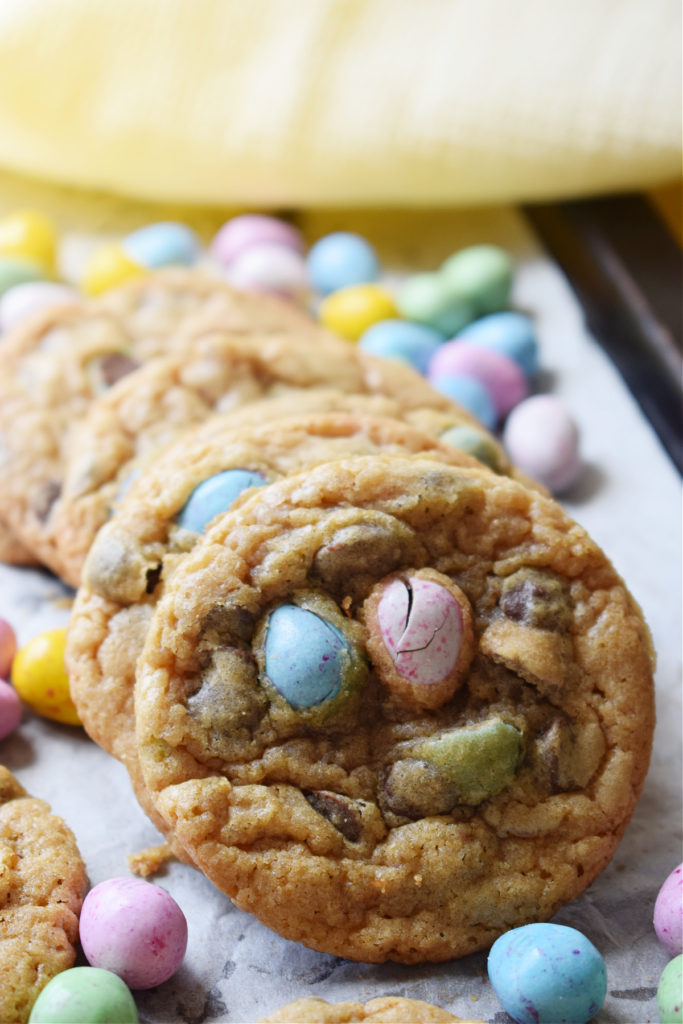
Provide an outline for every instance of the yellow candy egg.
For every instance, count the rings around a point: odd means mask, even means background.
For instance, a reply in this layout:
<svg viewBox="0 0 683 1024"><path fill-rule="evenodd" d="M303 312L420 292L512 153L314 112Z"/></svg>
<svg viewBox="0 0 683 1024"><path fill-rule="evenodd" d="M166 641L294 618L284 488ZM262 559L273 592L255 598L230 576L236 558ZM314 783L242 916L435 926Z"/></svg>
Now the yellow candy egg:
<svg viewBox="0 0 683 1024"><path fill-rule="evenodd" d="M109 243L98 248L92 255L85 269L81 282L81 288L86 294L94 296L101 294L111 289L148 272L145 268L136 263L127 255L122 246L116 243Z"/></svg>
<svg viewBox="0 0 683 1024"><path fill-rule="evenodd" d="M71 698L64 656L66 641L66 629L56 628L37 635L18 651L12 663L12 682L21 699L38 714L58 722L71 725L81 725L80 719Z"/></svg>
<svg viewBox="0 0 683 1024"><path fill-rule="evenodd" d="M328 329L350 340L357 341L367 328L378 321L397 318L399 314L391 294L382 286L371 283L365 283L342 288L330 294L321 302L319 310L319 319Z"/></svg>
<svg viewBox="0 0 683 1024"><path fill-rule="evenodd" d="M54 273L55 268L57 241L57 232L53 222L35 209L19 209L0 220L0 255L25 260L39 265L48 277Z"/></svg>

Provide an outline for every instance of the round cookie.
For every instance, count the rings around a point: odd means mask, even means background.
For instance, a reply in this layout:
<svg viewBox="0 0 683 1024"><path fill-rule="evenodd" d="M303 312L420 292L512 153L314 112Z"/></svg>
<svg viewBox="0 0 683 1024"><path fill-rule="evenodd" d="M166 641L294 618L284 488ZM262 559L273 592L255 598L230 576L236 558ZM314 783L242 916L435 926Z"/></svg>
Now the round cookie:
<svg viewBox="0 0 683 1024"><path fill-rule="evenodd" d="M44 559L68 582L77 587L85 557L94 536L132 476L134 460L155 458L159 448L175 439L181 431L207 418L211 413L230 411L263 397L290 394L293 410L302 392L312 388L331 387L346 393L385 395L395 400L401 413L426 407L451 414L464 423L473 423L472 418L429 386L427 381L409 367L368 356L345 341L320 331L238 336L217 326L200 332L184 352L148 363L129 375L94 402L71 440L62 490L42 528Z"/></svg>
<svg viewBox="0 0 683 1024"><path fill-rule="evenodd" d="M334 1004L315 997L303 997L284 1006L255 1024L354 1024L359 1021L368 1024L430 1024L440 1022L454 1022L458 1024L483 1024L483 1022L457 1017L442 1008L424 1001L398 996L378 997L364 1004L352 1001Z"/></svg>
<svg viewBox="0 0 683 1024"><path fill-rule="evenodd" d="M227 509L245 488L261 486L317 463L356 454L417 454L455 465L477 465L477 461L398 420L346 412L269 419L283 408L277 399L258 403L261 423L248 425L238 413L214 416L169 447L133 484L110 520L99 530L89 553L70 617L66 654L71 694L83 724L92 739L126 765L139 801L158 826L164 827L146 794L137 759L133 703L136 663L153 610L177 563L197 544L210 518ZM324 396L351 410L366 397L334 393ZM375 396L367 396L372 409Z"/></svg>
<svg viewBox="0 0 683 1024"><path fill-rule="evenodd" d="M579 895L609 862L634 809L648 766L654 722L651 643L640 611L604 554L552 499L484 470L377 455L327 463L254 492L216 522L177 568L153 616L137 669L135 709L140 765L157 808L198 867L239 905L285 937L329 953L369 962L447 960L486 947L507 928L551 917L561 904Z"/></svg>
<svg viewBox="0 0 683 1024"><path fill-rule="evenodd" d="M8 769L0 764L0 962L2 966L2 983L0 987L0 1019L5 1024L25 1024L38 994L52 977L73 965L78 937L78 918L87 885L86 872L73 835L62 819L52 814L44 801L30 797Z"/></svg>
<svg viewBox="0 0 683 1024"><path fill-rule="evenodd" d="M313 320L292 304L279 299L236 292L220 280L192 270L165 269L108 292L105 298L52 307L28 318L0 340L0 470L0 538L3 556L12 561L30 562L29 552L50 565L50 543L45 537L45 524L61 486L62 459L70 446L69 434L93 398L142 361L176 350L209 318L237 335L271 331L312 332L321 338L326 334ZM11 543L13 533L19 544Z"/></svg>

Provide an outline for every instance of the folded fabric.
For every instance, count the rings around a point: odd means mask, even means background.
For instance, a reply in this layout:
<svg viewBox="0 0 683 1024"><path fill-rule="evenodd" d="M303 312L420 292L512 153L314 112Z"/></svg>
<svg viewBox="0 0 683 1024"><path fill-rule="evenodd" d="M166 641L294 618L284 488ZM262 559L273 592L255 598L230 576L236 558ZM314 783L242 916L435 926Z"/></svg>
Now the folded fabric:
<svg viewBox="0 0 683 1024"><path fill-rule="evenodd" d="M651 186L678 176L681 167L680 6L677 0L425 0L90 0L4 0L0 7L0 167L7 171L146 199L206 205L240 204L265 206L339 204L429 205L518 201Z"/></svg>

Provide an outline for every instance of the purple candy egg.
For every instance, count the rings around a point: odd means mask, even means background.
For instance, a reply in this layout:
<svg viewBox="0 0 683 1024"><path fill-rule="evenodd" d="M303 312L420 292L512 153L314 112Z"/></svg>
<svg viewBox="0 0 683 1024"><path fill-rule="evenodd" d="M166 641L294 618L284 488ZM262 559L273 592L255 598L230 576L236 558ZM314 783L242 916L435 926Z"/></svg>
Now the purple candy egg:
<svg viewBox="0 0 683 1024"><path fill-rule="evenodd" d="M21 700L16 690L7 682L0 678L0 740L4 739L17 728L20 722L22 713L22 707Z"/></svg>
<svg viewBox="0 0 683 1024"><path fill-rule="evenodd" d="M436 352L429 364L428 375L429 379L452 375L464 375L476 378L486 387L493 401L498 418L504 418L528 393L528 384L526 376L517 362L500 352L456 339L444 343Z"/></svg>
<svg viewBox="0 0 683 1024"><path fill-rule="evenodd" d="M103 882L93 888L85 898L80 916L80 938L83 951L90 965L108 970L118 975L132 989L147 989L162 983L172 976L181 965L186 950L188 934L186 919L175 900L163 889L141 879L117 877Z"/></svg>
<svg viewBox="0 0 683 1024"><path fill-rule="evenodd" d="M274 217L258 214L243 214L228 221L221 227L211 242L210 252L217 261L227 266L243 252L254 245L269 244L283 245L301 254L304 247L301 233L293 225Z"/></svg>
<svg viewBox="0 0 683 1024"><path fill-rule="evenodd" d="M503 432L503 443L512 461L524 472L544 485L554 494L562 493L571 487L579 478L582 468L578 447L579 437L576 425L564 403L558 397L550 395L537 395L523 401L510 413Z"/></svg>
<svg viewBox="0 0 683 1024"><path fill-rule="evenodd" d="M683 864L679 864L665 880L658 894L654 909L654 926L658 939L673 957L683 952Z"/></svg>

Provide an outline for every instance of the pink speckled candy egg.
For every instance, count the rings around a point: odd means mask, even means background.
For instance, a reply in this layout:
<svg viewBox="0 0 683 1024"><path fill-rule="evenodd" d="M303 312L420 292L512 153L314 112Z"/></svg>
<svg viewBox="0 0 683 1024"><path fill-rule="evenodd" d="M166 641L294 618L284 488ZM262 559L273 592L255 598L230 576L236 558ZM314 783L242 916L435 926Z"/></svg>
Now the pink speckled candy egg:
<svg viewBox="0 0 683 1024"><path fill-rule="evenodd" d="M562 400L553 395L537 395L523 401L510 413L503 432L503 443L512 461L524 472L547 487L555 495L567 490L578 480L582 467L578 449L578 428Z"/></svg>
<svg viewBox="0 0 683 1024"><path fill-rule="evenodd" d="M22 710L21 700L15 689L5 680L0 679L0 740L4 739L17 728L21 720Z"/></svg>
<svg viewBox="0 0 683 1024"><path fill-rule="evenodd" d="M292 225L278 218L260 214L242 214L231 219L222 226L212 240L210 247L211 255L221 264L228 266L243 252L255 245L274 244L286 247L298 253L302 253L304 248L303 238L299 230Z"/></svg>
<svg viewBox="0 0 683 1024"><path fill-rule="evenodd" d="M79 300L79 294L76 289L63 283L45 281L19 283L6 291L0 299L0 331L8 331L34 313L51 307L70 304Z"/></svg>
<svg viewBox="0 0 683 1024"><path fill-rule="evenodd" d="M116 876L97 885L85 897L80 918L80 941L89 965L113 971L132 989L147 989L162 983L172 976L181 965L187 945L188 931L185 916L173 898L163 889L141 879Z"/></svg>
<svg viewBox="0 0 683 1024"><path fill-rule="evenodd" d="M504 354L493 349L454 339L443 344L433 356L428 368L428 376L429 380L452 376L468 376L479 380L487 389L492 399L498 418L502 420L528 393L528 382L526 376L518 363Z"/></svg>
<svg viewBox="0 0 683 1024"><path fill-rule="evenodd" d="M671 872L664 882L658 894L654 909L654 926L658 939L673 957L683 952L683 862Z"/></svg>
<svg viewBox="0 0 683 1024"><path fill-rule="evenodd" d="M246 249L233 260L225 272L226 280L234 287L240 290L271 293L287 297L305 296L309 289L308 275L305 262L302 256L293 249L278 243L261 243Z"/></svg>
<svg viewBox="0 0 683 1024"><path fill-rule="evenodd" d="M9 678L12 662L17 650L17 642L15 633L9 622L3 618L0 618L0 678Z"/></svg>

